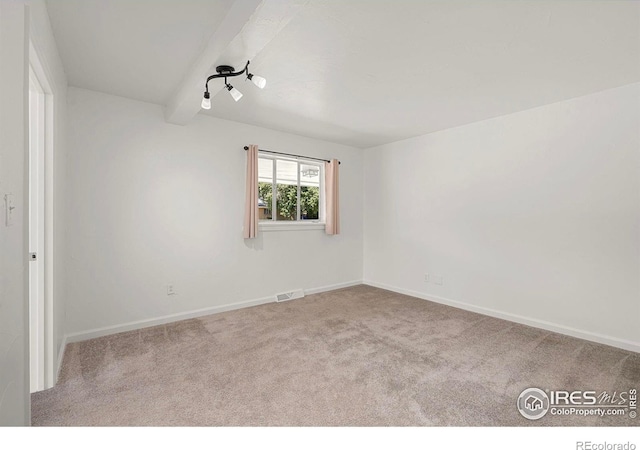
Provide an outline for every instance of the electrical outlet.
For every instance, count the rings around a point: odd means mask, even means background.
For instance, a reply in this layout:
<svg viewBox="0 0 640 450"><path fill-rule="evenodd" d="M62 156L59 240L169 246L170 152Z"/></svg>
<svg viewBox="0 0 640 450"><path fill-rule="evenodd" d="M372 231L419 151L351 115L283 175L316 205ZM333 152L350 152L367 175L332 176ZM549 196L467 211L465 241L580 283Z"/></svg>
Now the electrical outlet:
<svg viewBox="0 0 640 450"><path fill-rule="evenodd" d="M174 285L170 284L168 285L167 286L167 295L175 295L176 293L174 287Z"/></svg>
<svg viewBox="0 0 640 450"><path fill-rule="evenodd" d="M435 279L435 284L438 285L442 286L444 283L444 277L441 275L437 275L433 278Z"/></svg>
<svg viewBox="0 0 640 450"><path fill-rule="evenodd" d="M431 280L430 279L429 273L425 273L424 276L424 282L427 283Z"/></svg>

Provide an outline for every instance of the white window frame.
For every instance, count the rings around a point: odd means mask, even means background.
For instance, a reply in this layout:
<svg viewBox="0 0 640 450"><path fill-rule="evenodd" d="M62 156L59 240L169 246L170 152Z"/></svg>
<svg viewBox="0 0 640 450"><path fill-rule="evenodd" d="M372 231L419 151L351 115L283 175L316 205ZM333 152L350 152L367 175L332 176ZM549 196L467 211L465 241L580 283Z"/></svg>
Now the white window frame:
<svg viewBox="0 0 640 450"><path fill-rule="evenodd" d="M259 230L264 231L294 231L325 230L325 224L325 172L323 162L302 157L290 157L262 152L258 152L258 158L269 159L273 161L273 172L272 179L274 185L277 185L277 160L297 162L298 191L297 204L297 217L300 217L300 164L307 164L316 165L320 168L319 181L319 219L313 220L277 221L277 213L276 190L273 190L271 210L272 210L272 219L268 221L259 221Z"/></svg>

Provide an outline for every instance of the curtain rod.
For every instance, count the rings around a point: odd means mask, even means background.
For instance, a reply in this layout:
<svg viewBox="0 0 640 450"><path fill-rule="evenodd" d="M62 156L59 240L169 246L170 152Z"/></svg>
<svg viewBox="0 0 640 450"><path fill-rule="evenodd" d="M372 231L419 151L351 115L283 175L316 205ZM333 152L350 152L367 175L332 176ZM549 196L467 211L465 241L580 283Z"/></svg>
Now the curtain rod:
<svg viewBox="0 0 640 450"><path fill-rule="evenodd" d="M309 157L301 155L298 155L286 153L272 151L261 149L258 150L261 152L274 154L285 155L285 156L298 157L313 160L328 162L332 162L329 160L327 160L319 158ZM245 151L249 149L248 145L243 147ZM341 164L340 160L338 163Z"/></svg>

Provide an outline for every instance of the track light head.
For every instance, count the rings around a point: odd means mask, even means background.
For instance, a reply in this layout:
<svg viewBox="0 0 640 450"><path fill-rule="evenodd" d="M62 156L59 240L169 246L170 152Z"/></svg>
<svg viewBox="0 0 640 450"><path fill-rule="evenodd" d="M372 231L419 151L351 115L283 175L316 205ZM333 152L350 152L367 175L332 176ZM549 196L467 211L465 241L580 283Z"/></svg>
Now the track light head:
<svg viewBox="0 0 640 450"><path fill-rule="evenodd" d="M243 94L231 85L227 83L226 85L225 85L230 94L236 102L240 100L243 96Z"/></svg>
<svg viewBox="0 0 640 450"><path fill-rule="evenodd" d="M211 109L210 93L207 91L205 91L203 101L202 99L201 106L202 108L207 110Z"/></svg>
<svg viewBox="0 0 640 450"><path fill-rule="evenodd" d="M257 76L253 74L249 73L248 72L247 77L247 78L255 84L258 88L263 89L266 85L266 79L260 76Z"/></svg>

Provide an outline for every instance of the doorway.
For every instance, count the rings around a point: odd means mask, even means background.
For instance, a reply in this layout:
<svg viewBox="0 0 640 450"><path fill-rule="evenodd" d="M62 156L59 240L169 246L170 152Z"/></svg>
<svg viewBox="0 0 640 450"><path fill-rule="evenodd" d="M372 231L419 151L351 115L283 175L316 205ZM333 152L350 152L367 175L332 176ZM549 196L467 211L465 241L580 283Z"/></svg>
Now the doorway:
<svg viewBox="0 0 640 450"><path fill-rule="evenodd" d="M32 45L30 51L29 82L29 182L28 232L29 248L29 289L30 391L34 392L53 387L55 380L54 363L53 306L52 260L53 246L52 219L53 215L52 202L53 185L52 181L53 131L53 98L48 80Z"/></svg>

